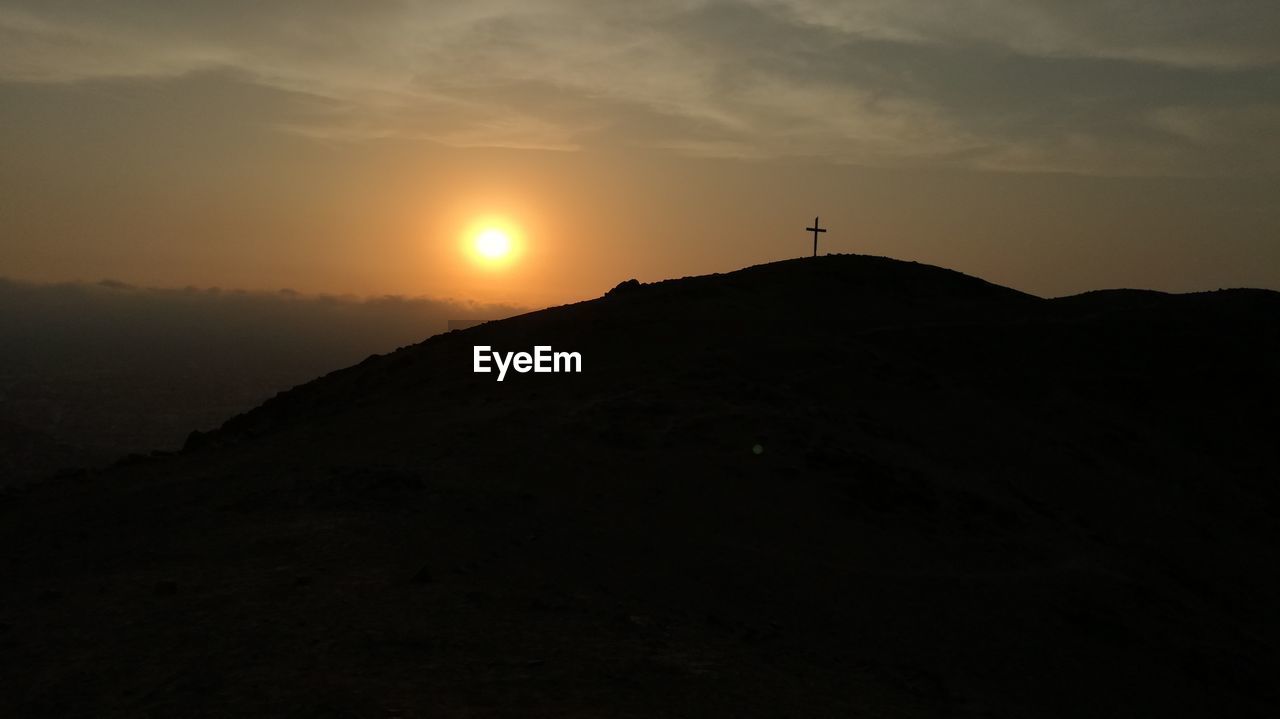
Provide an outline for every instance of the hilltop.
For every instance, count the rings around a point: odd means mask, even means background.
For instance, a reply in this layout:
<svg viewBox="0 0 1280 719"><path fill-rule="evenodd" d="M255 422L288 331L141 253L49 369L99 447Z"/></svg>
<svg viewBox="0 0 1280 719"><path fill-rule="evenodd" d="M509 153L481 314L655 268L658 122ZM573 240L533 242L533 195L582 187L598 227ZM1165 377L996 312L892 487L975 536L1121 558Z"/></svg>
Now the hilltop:
<svg viewBox="0 0 1280 719"><path fill-rule="evenodd" d="M900 717L1267 716L1277 704L1277 529L1280 415L1280 294L1252 289L1181 295L1118 290L1047 301L941 268L864 256L828 256L649 284L625 282L604 296L433 337L293 388L208 434L193 434L183 451L8 494L0 505L0 558L8 578L0 595L0 713L17 716L494 716ZM471 372L474 345L519 352L541 345L582 353L583 373L483 375Z"/></svg>

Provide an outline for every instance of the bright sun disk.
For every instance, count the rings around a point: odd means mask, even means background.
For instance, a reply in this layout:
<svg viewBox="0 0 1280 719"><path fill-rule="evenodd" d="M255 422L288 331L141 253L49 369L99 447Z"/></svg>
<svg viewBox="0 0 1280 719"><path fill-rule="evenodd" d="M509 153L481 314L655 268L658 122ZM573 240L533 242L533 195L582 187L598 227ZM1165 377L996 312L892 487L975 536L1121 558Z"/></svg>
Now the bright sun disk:
<svg viewBox="0 0 1280 719"><path fill-rule="evenodd" d="M507 233L499 229L490 228L482 231L476 236L474 244L476 252L482 257L490 259L499 259L508 255L511 250L511 240Z"/></svg>

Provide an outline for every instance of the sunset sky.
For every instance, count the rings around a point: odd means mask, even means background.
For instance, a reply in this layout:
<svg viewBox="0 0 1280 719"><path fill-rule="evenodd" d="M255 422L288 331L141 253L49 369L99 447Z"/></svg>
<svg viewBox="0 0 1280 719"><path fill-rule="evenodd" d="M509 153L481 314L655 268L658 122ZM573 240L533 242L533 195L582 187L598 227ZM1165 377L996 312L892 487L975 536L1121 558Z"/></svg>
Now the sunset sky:
<svg viewBox="0 0 1280 719"><path fill-rule="evenodd" d="M327 0L306 3L0 0L0 276L38 282L113 279L140 285L441 297L540 306L594 297L630 276L645 281L727 270L810 252L805 226L822 215L824 251L874 254L941 265L1047 297L1121 285L1180 291L1280 284L1280 3L1273 0L849 0L442 2ZM490 224L508 228L518 254L494 267L476 260L463 245Z"/></svg>

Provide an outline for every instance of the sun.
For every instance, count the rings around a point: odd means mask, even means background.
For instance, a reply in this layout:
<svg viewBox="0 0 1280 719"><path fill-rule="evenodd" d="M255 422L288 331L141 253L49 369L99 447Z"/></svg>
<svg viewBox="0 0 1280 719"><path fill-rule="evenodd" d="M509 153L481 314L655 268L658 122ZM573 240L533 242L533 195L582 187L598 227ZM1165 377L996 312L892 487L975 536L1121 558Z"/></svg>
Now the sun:
<svg viewBox="0 0 1280 719"><path fill-rule="evenodd" d="M476 235L474 242L474 249L482 257L493 260L504 258L511 253L511 240L507 232L497 228L489 228L481 231Z"/></svg>
<svg viewBox="0 0 1280 719"><path fill-rule="evenodd" d="M491 219L476 221L465 233L463 251L479 266L489 269L497 269L512 265L522 252L523 240L517 226L509 221Z"/></svg>

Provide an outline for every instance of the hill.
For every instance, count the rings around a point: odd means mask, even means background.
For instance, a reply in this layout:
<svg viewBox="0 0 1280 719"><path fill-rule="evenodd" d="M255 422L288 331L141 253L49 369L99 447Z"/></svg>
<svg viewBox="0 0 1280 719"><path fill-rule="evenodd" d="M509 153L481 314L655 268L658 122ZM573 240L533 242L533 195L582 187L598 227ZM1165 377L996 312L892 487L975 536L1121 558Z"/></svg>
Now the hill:
<svg viewBox="0 0 1280 719"><path fill-rule="evenodd" d="M17 716L383 716L1012 717L1273 715L1277 702L1277 552L1280 294L1246 289L1184 296L1120 291L1047 301L939 268L864 256L828 256L652 284L624 283L604 297L436 336L289 390L209 434L193 434L183 452L8 494L0 507L0 558L8 578L0 592L0 713ZM474 374L474 346L509 352L545 345L582 354L581 374Z"/></svg>

